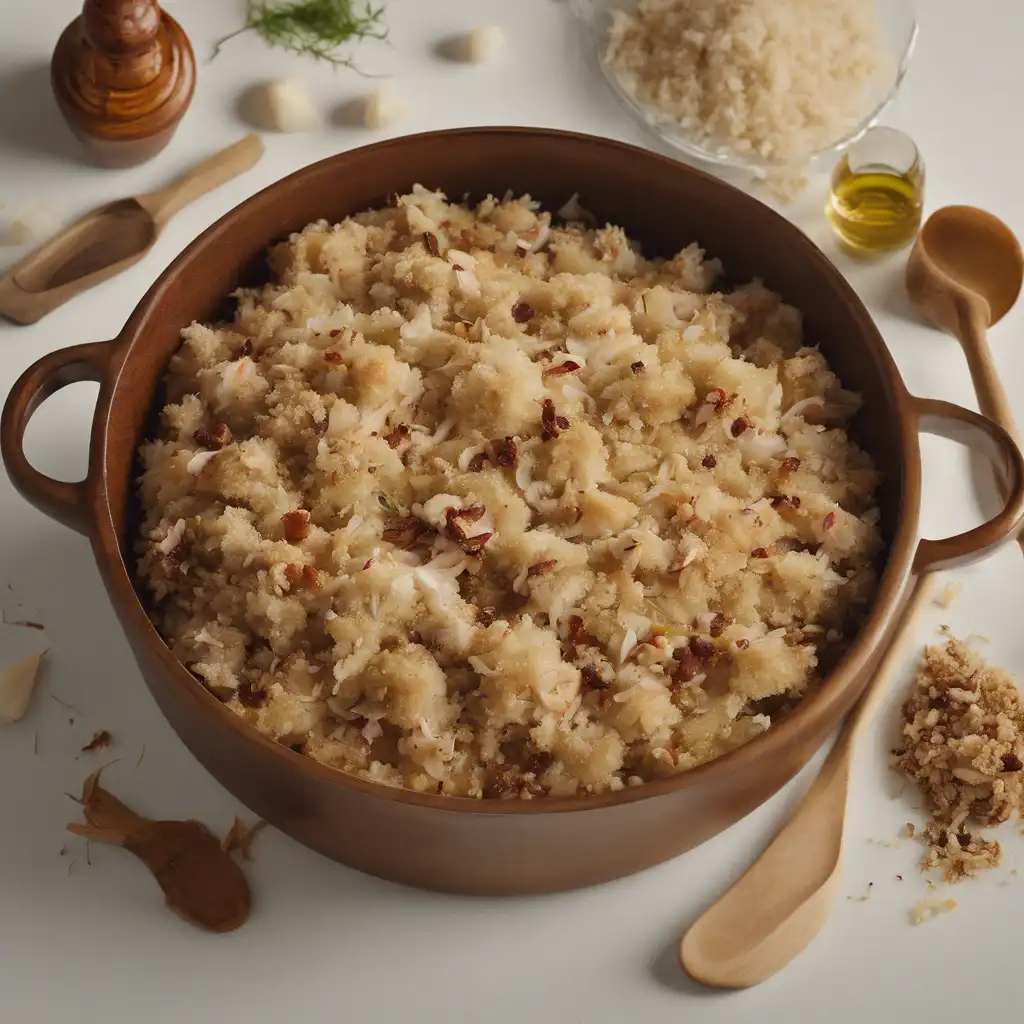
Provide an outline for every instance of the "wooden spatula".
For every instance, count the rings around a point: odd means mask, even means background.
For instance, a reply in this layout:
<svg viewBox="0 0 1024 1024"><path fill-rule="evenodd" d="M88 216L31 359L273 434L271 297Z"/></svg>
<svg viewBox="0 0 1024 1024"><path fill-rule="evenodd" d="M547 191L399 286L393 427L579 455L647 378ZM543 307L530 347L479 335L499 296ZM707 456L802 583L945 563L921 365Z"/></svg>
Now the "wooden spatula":
<svg viewBox="0 0 1024 1024"><path fill-rule="evenodd" d="M0 315L18 324L32 324L68 300L134 265L150 250L171 217L189 203L253 167L265 150L258 135L251 135L205 161L182 178L159 191L117 201L97 209L59 233L8 271L0 281Z"/></svg>

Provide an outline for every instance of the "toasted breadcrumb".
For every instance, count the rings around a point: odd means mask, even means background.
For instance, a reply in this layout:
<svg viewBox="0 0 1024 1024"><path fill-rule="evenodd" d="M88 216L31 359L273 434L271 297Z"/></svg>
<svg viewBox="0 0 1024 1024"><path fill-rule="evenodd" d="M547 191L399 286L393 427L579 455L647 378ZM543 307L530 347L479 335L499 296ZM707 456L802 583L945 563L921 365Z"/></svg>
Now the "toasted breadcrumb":
<svg viewBox="0 0 1024 1024"><path fill-rule="evenodd" d="M1024 716L1020 695L1010 675L1002 669L987 666L974 650L948 634L945 644L928 647L910 697L904 702L902 732L904 744L896 765L918 785L927 803L930 819L920 835L927 848L921 869L941 871L946 881L954 882L1001 863L1000 843L985 839L970 831L968 825L992 827L1019 813L1024 789L1024 739L1021 734Z"/></svg>

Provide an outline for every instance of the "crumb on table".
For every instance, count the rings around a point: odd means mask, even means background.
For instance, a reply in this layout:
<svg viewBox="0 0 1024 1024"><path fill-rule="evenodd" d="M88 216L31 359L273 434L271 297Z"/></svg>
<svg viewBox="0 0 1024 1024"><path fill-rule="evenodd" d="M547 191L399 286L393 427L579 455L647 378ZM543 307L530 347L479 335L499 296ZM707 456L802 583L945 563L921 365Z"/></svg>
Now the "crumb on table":
<svg viewBox="0 0 1024 1024"><path fill-rule="evenodd" d="M896 766L916 783L926 801L930 820L919 834L927 849L921 869L941 871L946 881L953 882L1000 864L1002 849L997 841L983 838L968 826L984 828L997 825L1020 813L1024 783L1024 708L1013 680L1004 669L988 666L973 649L948 634L945 643L928 647L911 693L903 705L902 746ZM907 835L916 833L912 824L907 823Z"/></svg>

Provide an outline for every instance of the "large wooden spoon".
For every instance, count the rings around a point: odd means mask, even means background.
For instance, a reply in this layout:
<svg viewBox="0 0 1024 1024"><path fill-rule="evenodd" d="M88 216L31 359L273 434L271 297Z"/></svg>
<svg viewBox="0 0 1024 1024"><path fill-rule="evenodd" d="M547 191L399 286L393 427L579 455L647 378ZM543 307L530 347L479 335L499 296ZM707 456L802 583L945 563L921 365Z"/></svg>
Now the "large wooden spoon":
<svg viewBox="0 0 1024 1024"><path fill-rule="evenodd" d="M914 246L905 272L908 293L917 310L932 324L958 338L966 356L982 413L999 423L1020 446L1021 441L1006 394L995 367L985 332L1006 315L1018 298L1024 279L1024 254L1014 233L999 219L983 210L965 206L949 206L936 211L926 222Z"/></svg>
<svg viewBox="0 0 1024 1024"><path fill-rule="evenodd" d="M151 249L168 220L184 206L253 167L263 153L263 144L257 135L251 135L205 161L182 178L159 191L113 202L86 215L22 260L0 279L0 315L18 324L32 324L70 299L135 264Z"/></svg>
<svg viewBox="0 0 1024 1024"><path fill-rule="evenodd" d="M791 962L816 936L830 915L841 877L841 857L849 778L854 750L887 691L893 672L900 667L918 615L929 595L934 574L920 576L904 609L898 630L854 712L848 719L818 775L795 814L749 870L690 927L679 947L681 967L696 981L715 988L745 988L761 983Z"/></svg>

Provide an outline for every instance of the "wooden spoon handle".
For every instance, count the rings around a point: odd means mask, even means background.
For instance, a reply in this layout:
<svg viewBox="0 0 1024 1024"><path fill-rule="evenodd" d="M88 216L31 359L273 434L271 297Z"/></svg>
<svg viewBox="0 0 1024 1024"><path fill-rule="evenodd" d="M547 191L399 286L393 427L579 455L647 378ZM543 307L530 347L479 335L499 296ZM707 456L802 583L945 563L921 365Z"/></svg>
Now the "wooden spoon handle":
<svg viewBox="0 0 1024 1024"><path fill-rule="evenodd" d="M896 631L860 701L843 728L823 766L796 811L746 873L692 924L679 945L680 966L694 979L710 987L739 989L757 985L789 964L813 940L827 920L838 887L849 773L858 738L873 718L905 654L918 617L930 593L933 575L919 577L901 611Z"/></svg>
<svg viewBox="0 0 1024 1024"><path fill-rule="evenodd" d="M995 366L987 340L987 315L978 303L971 303L966 313L961 319L961 341L968 363L982 413L1000 424L1021 448L1021 440L1007 395Z"/></svg>
<svg viewBox="0 0 1024 1024"><path fill-rule="evenodd" d="M136 197L136 201L150 214L158 230L178 211L201 196L252 168L264 153L264 147L259 135L251 134L239 142L216 154L196 167L192 171L163 189Z"/></svg>

